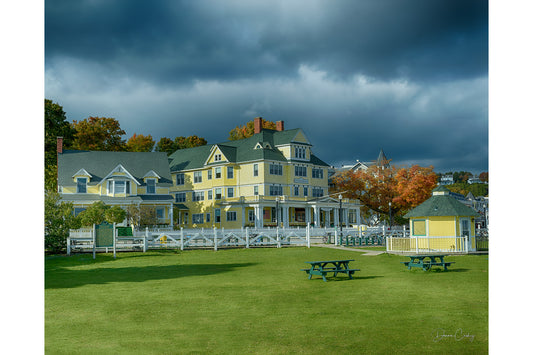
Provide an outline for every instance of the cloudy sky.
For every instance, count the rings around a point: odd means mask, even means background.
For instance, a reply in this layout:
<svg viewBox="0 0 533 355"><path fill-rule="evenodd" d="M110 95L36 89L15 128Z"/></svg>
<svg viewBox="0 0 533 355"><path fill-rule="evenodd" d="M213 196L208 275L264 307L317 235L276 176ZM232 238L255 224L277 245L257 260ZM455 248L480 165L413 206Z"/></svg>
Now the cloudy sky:
<svg viewBox="0 0 533 355"><path fill-rule="evenodd" d="M305 1L280 0L256 1L227 0L223 1L45 0L45 97L63 106L69 120L81 120L91 116L115 117L129 137L135 133L149 135L154 138L198 135L213 143L225 141L231 129L259 116L272 121L284 120L286 129L302 128L310 140L317 156L334 166L376 159L381 148L394 164L434 165L436 172L467 170L477 174L488 169L488 1L441 0Z"/></svg>

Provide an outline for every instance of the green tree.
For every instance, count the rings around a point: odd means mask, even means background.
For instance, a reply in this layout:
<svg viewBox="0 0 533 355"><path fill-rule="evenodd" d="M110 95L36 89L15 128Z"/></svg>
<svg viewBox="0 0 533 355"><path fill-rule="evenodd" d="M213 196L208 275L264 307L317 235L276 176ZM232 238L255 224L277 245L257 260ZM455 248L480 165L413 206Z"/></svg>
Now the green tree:
<svg viewBox="0 0 533 355"><path fill-rule="evenodd" d="M45 99L45 104L44 117L45 123L44 127L45 135L45 166L57 166L57 137L63 137L63 143L65 147L69 147L72 143L75 134L75 130L67 120L67 118L62 106L48 99Z"/></svg>
<svg viewBox="0 0 533 355"><path fill-rule="evenodd" d="M156 146L155 151L162 152L166 152L168 156L180 149L192 148L195 147L205 145L208 143L204 138L194 135L187 137L181 136L177 137L173 140L169 138L165 137L160 139Z"/></svg>
<svg viewBox="0 0 533 355"><path fill-rule="evenodd" d="M229 140L237 140L246 138L250 137L254 135L254 119L242 126L238 126L233 129L229 132ZM276 123L272 121L263 120L262 128L271 129L276 129Z"/></svg>
<svg viewBox="0 0 533 355"><path fill-rule="evenodd" d="M105 220L110 223L122 223L126 217L126 211L120 207L118 206L114 206L107 208L104 213Z"/></svg>
<svg viewBox="0 0 533 355"><path fill-rule="evenodd" d="M126 150L132 152L151 152L155 144L155 142L151 135L145 136L141 134L135 134L126 142Z"/></svg>
<svg viewBox="0 0 533 355"><path fill-rule="evenodd" d="M73 213L74 209L72 203L68 202L69 203L62 202L59 193L48 189L45 193L45 248L48 252L57 253L63 252L66 248L66 240L69 235L69 230L72 229L79 228L80 225L78 220Z"/></svg>
<svg viewBox="0 0 533 355"><path fill-rule="evenodd" d="M115 118L97 117L90 117L81 121L73 121L72 125L76 132L73 144L73 148L79 150L112 151L124 151L126 148L125 141L121 138L126 132L120 128L120 123Z"/></svg>
<svg viewBox="0 0 533 355"><path fill-rule="evenodd" d="M157 144L156 143L155 151L160 152L164 152L168 154L166 155L171 155L176 149L173 140L169 138L165 137L164 137L159 140Z"/></svg>
<svg viewBox="0 0 533 355"><path fill-rule="evenodd" d="M98 225L105 221L105 212L108 207L105 203L101 201L97 201L92 204L85 210L78 215L81 225L86 227L91 226L94 224Z"/></svg>

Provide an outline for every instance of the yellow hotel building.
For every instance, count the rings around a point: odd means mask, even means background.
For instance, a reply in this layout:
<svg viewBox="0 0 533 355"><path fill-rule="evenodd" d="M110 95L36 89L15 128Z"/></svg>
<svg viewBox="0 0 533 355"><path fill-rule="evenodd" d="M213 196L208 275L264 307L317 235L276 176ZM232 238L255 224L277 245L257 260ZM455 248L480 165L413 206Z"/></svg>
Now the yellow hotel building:
<svg viewBox="0 0 533 355"><path fill-rule="evenodd" d="M341 211L338 197L328 197L328 165L312 153L312 146L302 130L298 129L284 130L284 121L278 121L276 130L262 129L262 118L254 119L255 134L248 138L175 151L169 158L172 181L170 192L175 198L174 208L175 224L179 227L187 228L196 227L238 228L245 227L290 227L305 226L309 223L314 226L338 226L341 220L344 225L359 223L360 217L360 204L356 201L343 200Z"/></svg>
<svg viewBox="0 0 533 355"><path fill-rule="evenodd" d="M301 129L284 130L284 122L278 121L276 130L262 129L262 118L255 118L255 133L251 138L178 150L169 157L163 152L116 152L63 150L62 138L58 137L58 190L64 202L73 202L76 215L97 201L126 208L130 205L143 206L153 206L156 210L158 224L184 228L297 227L304 227L309 223L314 226L338 226L341 221L345 225L360 223L360 206L358 201L342 200L342 214L338 196L328 196L328 165L313 154L310 143Z"/></svg>

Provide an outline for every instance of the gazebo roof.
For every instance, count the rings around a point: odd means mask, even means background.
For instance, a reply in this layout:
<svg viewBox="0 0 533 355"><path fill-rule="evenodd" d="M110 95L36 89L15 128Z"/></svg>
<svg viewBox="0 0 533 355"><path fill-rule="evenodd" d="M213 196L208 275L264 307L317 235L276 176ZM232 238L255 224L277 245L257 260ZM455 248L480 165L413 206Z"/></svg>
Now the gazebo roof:
<svg viewBox="0 0 533 355"><path fill-rule="evenodd" d="M448 193L451 193L448 189L441 185L433 190L433 196L407 213L404 217L408 218L412 217L435 216L472 216L476 217L480 215L473 209L460 202Z"/></svg>

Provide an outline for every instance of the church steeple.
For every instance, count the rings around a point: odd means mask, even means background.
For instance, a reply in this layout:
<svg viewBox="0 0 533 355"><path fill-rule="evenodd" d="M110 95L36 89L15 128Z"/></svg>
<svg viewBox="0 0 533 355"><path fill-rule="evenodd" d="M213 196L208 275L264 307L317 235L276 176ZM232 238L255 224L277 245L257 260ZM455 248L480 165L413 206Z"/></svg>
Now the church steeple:
<svg viewBox="0 0 533 355"><path fill-rule="evenodd" d="M383 149L381 149L376 162L376 165L382 167L388 167L389 165L388 159L386 157L384 153Z"/></svg>

